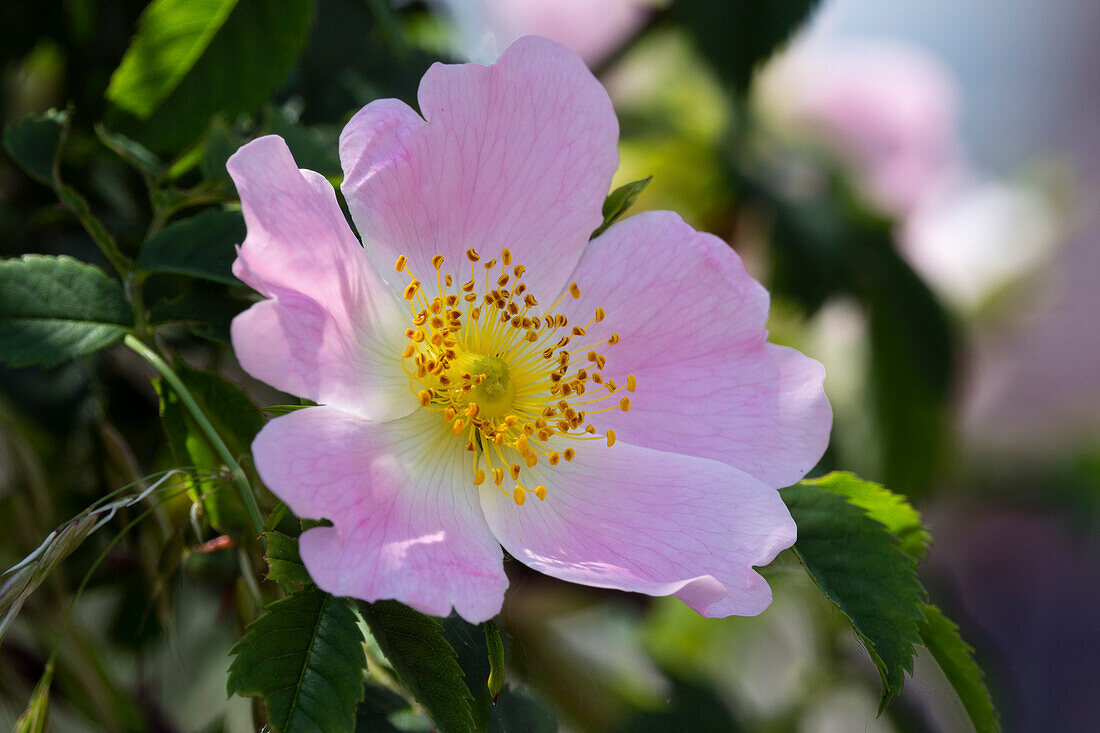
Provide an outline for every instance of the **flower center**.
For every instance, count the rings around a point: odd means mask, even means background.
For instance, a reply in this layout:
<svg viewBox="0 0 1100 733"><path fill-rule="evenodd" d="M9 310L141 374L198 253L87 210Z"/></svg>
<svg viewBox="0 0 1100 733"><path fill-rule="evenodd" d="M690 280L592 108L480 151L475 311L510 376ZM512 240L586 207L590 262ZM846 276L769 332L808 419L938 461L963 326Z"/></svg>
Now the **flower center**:
<svg viewBox="0 0 1100 733"><path fill-rule="evenodd" d="M598 306L586 324L571 326L566 315L554 312L567 295L576 300L582 296L576 282L550 307L543 310L522 281L525 267L513 264L510 251L503 249L500 258L482 264L476 250L467 251L470 279L458 286L453 275L442 271L443 255L433 257L435 288L428 289L409 269L406 256L398 258L394 270L408 274L410 281L403 292L412 313L412 325L404 332L409 341L401 355L402 364L421 407L441 414L441 427L472 453L471 469L473 485L482 485L488 476L520 505L530 490L542 501L547 493L542 483L530 488L523 483L524 471L544 462L551 467L575 457L574 447L560 448L568 440L599 440L612 447L616 439L612 428L600 432L589 418L610 410L630 410L630 397L617 394L637 388L633 375L622 386L602 375L607 359L598 349L618 343L618 334L585 344L586 329L604 319L604 309Z"/></svg>

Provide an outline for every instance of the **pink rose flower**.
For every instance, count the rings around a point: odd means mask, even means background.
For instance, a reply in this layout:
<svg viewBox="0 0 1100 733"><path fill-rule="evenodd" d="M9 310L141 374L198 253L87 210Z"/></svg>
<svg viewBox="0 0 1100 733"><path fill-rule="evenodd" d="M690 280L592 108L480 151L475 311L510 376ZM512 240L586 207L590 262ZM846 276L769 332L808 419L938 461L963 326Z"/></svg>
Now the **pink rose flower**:
<svg viewBox="0 0 1100 733"><path fill-rule="evenodd" d="M336 595L398 600L426 613L484 621L499 612L506 586L501 547L530 567L567 581L657 595L675 594L705 616L756 615L770 603L770 589L752 567L764 565L795 540L795 526L776 490L803 477L826 448L831 419L819 364L790 349L766 343L767 294L722 240L694 231L672 212L640 213L589 242L617 164L617 121L607 95L576 54L549 40L529 37L515 42L494 66L434 64L419 85L420 115L399 100L376 100L357 113L342 133L343 190L365 248L356 241L325 178L298 168L280 137L260 137L229 160L249 230L233 271L266 298L235 319L231 337L241 364L250 374L276 387L322 404L271 420L252 444L256 466L267 486L301 517L330 519L334 526L309 529L299 540L302 558L318 586Z"/></svg>
<svg viewBox="0 0 1100 733"><path fill-rule="evenodd" d="M798 46L771 63L761 88L767 104L787 124L833 149L854 170L865 195L885 212L904 216L957 175L963 166L958 137L958 93L953 75L933 56L919 47L888 41L834 43L819 41Z"/></svg>

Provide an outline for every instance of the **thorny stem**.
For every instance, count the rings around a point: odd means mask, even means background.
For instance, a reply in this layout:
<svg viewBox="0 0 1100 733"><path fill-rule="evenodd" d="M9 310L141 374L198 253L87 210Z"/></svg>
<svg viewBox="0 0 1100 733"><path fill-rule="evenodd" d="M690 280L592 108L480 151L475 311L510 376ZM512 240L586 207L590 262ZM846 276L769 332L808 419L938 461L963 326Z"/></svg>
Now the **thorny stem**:
<svg viewBox="0 0 1100 733"><path fill-rule="evenodd" d="M123 341L126 345L148 361L170 384L194 418L222 460L229 469L233 481L248 511L252 526L257 536L263 532L264 523L251 487L243 470L231 453L189 391L168 364L157 354L133 335L129 333Z"/></svg>

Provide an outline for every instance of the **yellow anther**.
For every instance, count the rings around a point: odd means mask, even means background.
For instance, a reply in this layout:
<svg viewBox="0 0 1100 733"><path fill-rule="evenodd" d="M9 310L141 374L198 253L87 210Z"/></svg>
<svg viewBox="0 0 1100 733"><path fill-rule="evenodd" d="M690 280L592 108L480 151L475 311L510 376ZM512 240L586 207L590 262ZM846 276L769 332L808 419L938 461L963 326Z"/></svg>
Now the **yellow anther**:
<svg viewBox="0 0 1100 733"><path fill-rule="evenodd" d="M575 457L575 450L572 448L568 448L563 451L562 456L566 461L572 461Z"/></svg>
<svg viewBox="0 0 1100 733"><path fill-rule="evenodd" d="M526 434L521 433L516 440L515 445L516 450L520 452L521 455L526 453L529 448Z"/></svg>
<svg viewBox="0 0 1100 733"><path fill-rule="evenodd" d="M594 319L593 320L597 323L602 321L605 317L605 310L601 307L597 307L595 311Z"/></svg>
<svg viewBox="0 0 1100 733"><path fill-rule="evenodd" d="M456 412L453 407L447 406L444 411L444 422L450 423L455 418Z"/></svg>
<svg viewBox="0 0 1100 733"><path fill-rule="evenodd" d="M534 297L534 296L530 294L526 294L524 297L524 302L526 306L530 307L534 307L538 305L538 301Z"/></svg>
<svg viewBox="0 0 1100 733"><path fill-rule="evenodd" d="M614 430L610 428L606 430L606 438L607 446L610 447L614 445L616 441L616 435Z"/></svg>
<svg viewBox="0 0 1100 733"><path fill-rule="evenodd" d="M404 298L411 301L415 296L420 285L419 281L414 280L406 286L404 293Z"/></svg>
<svg viewBox="0 0 1100 733"><path fill-rule="evenodd" d="M630 392L635 392L637 388L637 382L635 376L631 374L627 376L626 389Z"/></svg>
<svg viewBox="0 0 1100 733"><path fill-rule="evenodd" d="M509 428L517 424L519 420L517 416L513 415L509 415L504 418L504 422Z"/></svg>
<svg viewBox="0 0 1100 733"><path fill-rule="evenodd" d="M552 466L557 466L560 460L560 455L556 452L551 452L548 458L548 463Z"/></svg>
<svg viewBox="0 0 1100 733"><path fill-rule="evenodd" d="M547 491L545 486L540 484L536 487L534 492L537 497L540 501L545 499Z"/></svg>
<svg viewBox="0 0 1100 733"><path fill-rule="evenodd" d="M514 500L517 505L521 505L525 502L526 498L526 489L521 485L517 485L514 490L513 495Z"/></svg>
<svg viewBox="0 0 1100 733"><path fill-rule="evenodd" d="M472 418L476 417L479 413L480 409L480 405L475 402L471 402L467 407L465 412L466 416Z"/></svg>
<svg viewBox="0 0 1100 733"><path fill-rule="evenodd" d="M414 344L408 344L405 348L402 353L402 358L404 359L411 358L414 354L416 350Z"/></svg>
<svg viewBox="0 0 1100 733"><path fill-rule="evenodd" d="M504 477L504 470L501 468L494 468L493 470L494 482L499 486L501 485Z"/></svg>
<svg viewBox="0 0 1100 733"><path fill-rule="evenodd" d="M569 291L570 295L575 299L579 299L582 294L578 286L575 282L570 283Z"/></svg>
<svg viewBox="0 0 1100 733"><path fill-rule="evenodd" d="M533 452L529 452L525 457L525 461L526 465L530 468L536 466L538 459L538 455Z"/></svg>
<svg viewBox="0 0 1100 733"><path fill-rule="evenodd" d="M424 407L428 407L431 403L432 399L432 395L431 391L427 390L421 390L418 394L418 399L420 404Z"/></svg>
<svg viewBox="0 0 1100 733"><path fill-rule="evenodd" d="M436 270L440 269L444 261L444 256L440 254L433 255L432 262L433 266Z"/></svg>
<svg viewBox="0 0 1100 733"><path fill-rule="evenodd" d="M506 266L511 265L511 252L507 248L503 248L501 253L501 257L502 263Z"/></svg>
<svg viewBox="0 0 1100 733"><path fill-rule="evenodd" d="M453 434L460 434L465 426L464 420L460 418L455 421L453 425Z"/></svg>
<svg viewBox="0 0 1100 733"><path fill-rule="evenodd" d="M485 472L479 468L475 473L474 480L474 485L479 486L484 482L485 478Z"/></svg>
<svg viewBox="0 0 1100 733"><path fill-rule="evenodd" d="M620 340L619 334L613 333L608 337L607 342L609 345L613 345L617 344Z"/></svg>
<svg viewBox="0 0 1100 733"><path fill-rule="evenodd" d="M520 472L521 468L518 464L513 464L509 466L509 472L513 480L517 480Z"/></svg>
<svg viewBox="0 0 1100 733"><path fill-rule="evenodd" d="M619 404L620 408L623 412L629 412L631 405L631 401L629 397L624 396L621 400Z"/></svg>
<svg viewBox="0 0 1100 733"><path fill-rule="evenodd" d="M513 269L513 273L516 278L521 278L526 271L526 269L522 264L517 264Z"/></svg>
<svg viewBox="0 0 1100 733"><path fill-rule="evenodd" d="M403 271L407 263L407 256L402 255L397 258L394 267L395 271L399 272Z"/></svg>
<svg viewBox="0 0 1100 733"><path fill-rule="evenodd" d="M466 250L465 254L467 258L470 262L478 262L480 258L476 251L472 247Z"/></svg>

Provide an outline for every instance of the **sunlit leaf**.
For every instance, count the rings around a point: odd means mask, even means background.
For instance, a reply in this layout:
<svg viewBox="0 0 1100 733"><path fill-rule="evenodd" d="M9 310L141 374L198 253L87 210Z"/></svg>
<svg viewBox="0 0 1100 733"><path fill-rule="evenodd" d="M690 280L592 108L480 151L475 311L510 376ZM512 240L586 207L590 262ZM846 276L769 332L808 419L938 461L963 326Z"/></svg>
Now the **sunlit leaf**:
<svg viewBox="0 0 1100 733"><path fill-rule="evenodd" d="M816 486L845 497L851 503L861 508L873 519L884 524L899 541L901 549L914 560L921 560L926 553L932 538L922 524L920 513L909 504L905 497L889 491L879 484L864 480L849 472L833 472L823 477L804 480L802 483Z"/></svg>
<svg viewBox="0 0 1100 733"><path fill-rule="evenodd" d="M108 126L129 135L155 152L175 152L195 140L206 128L211 116L219 112L232 120L237 114L255 112L284 81L298 60L309 37L315 0L199 0L155 0L143 13L130 46L111 79L106 96L114 105L107 119Z"/></svg>
<svg viewBox="0 0 1100 733"><path fill-rule="evenodd" d="M20 259L0 261L0 361L14 367L32 365L48 367L103 349L120 339L132 324L133 315L120 285L98 268L64 256L25 255Z"/></svg>
<svg viewBox="0 0 1100 733"><path fill-rule="evenodd" d="M259 618L248 626L244 636L230 651L234 658L229 669L227 691L229 695L258 696L264 699L271 728L280 733L296 733L300 731L321 731L336 733L354 730L356 706L363 695L363 674L366 664L362 636L354 613L346 600L309 588L270 604Z"/></svg>
<svg viewBox="0 0 1100 733"><path fill-rule="evenodd" d="M622 185L608 195L602 207L603 221L600 226L590 236L594 238L600 235L625 214L634 204L640 195L652 180L651 176Z"/></svg>

